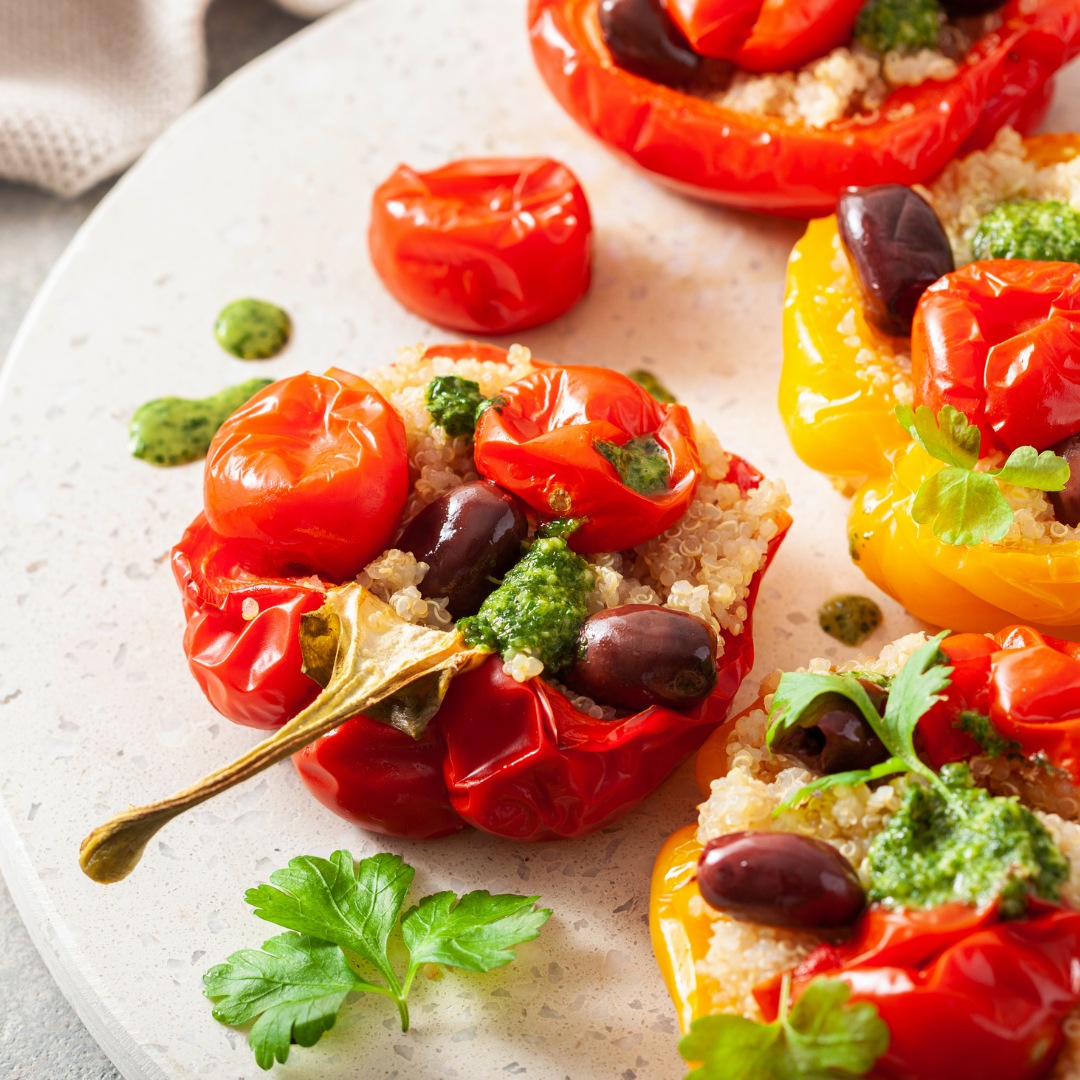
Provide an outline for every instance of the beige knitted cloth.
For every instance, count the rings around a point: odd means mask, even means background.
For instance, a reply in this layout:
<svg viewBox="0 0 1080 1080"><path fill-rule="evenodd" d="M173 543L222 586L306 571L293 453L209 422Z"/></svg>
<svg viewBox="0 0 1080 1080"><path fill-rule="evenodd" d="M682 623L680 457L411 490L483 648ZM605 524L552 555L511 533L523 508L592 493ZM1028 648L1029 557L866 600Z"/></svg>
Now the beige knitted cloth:
<svg viewBox="0 0 1080 1080"><path fill-rule="evenodd" d="M207 71L203 23L209 0L0 0L0 177L36 184L63 196L74 196L130 164L201 92ZM312 18L338 5L343 0L277 0L285 9Z"/></svg>

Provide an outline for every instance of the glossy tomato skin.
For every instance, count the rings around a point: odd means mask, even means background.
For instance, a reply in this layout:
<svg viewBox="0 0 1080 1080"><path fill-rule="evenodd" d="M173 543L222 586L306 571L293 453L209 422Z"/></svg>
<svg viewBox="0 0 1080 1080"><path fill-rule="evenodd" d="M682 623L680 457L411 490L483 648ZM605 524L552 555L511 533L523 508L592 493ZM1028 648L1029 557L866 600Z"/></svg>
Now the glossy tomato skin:
<svg viewBox="0 0 1080 1080"><path fill-rule="evenodd" d="M370 831L416 839L433 839L466 829L467 824L452 808L443 779L442 766L445 750L439 724L431 724L418 741L390 726L361 716L352 719L293 756L294 764L306 787L320 802L339 815Z"/></svg>
<svg viewBox="0 0 1080 1080"><path fill-rule="evenodd" d="M279 380L254 396L221 426L208 451L204 482L204 503L207 520L218 535L252 540L267 545L279 565L290 562L335 582L348 580L389 545L405 506L409 484L405 428L400 415L366 380L338 368L321 375L306 373Z"/></svg>
<svg viewBox="0 0 1080 1080"><path fill-rule="evenodd" d="M890 911L874 906L863 917L850 943L818 947L792 974L792 991L795 999L814 977L841 979L851 987L851 1002L870 1001L890 1028L888 1051L874 1065L874 1076L887 1080L952 1080L968 1076L986 1080L1034 1080L1045 1075L1064 1040L1062 1023L1080 999L1080 913L1034 902L1026 918L1001 922L993 906L980 912L957 904L926 911ZM767 1020L776 1017L780 979L773 980L753 991Z"/></svg>
<svg viewBox="0 0 1080 1080"><path fill-rule="evenodd" d="M683 515L693 498L700 475L700 462L688 411L681 405L663 405L627 376L606 368L552 366L536 372L510 385L500 395L500 402L482 413L476 431L474 456L479 473L520 497L543 518L585 518L585 524L570 537L570 547L580 552L620 551L659 535ZM654 496L640 494L623 483L612 464L594 448L599 439L623 445L630 439L651 434L665 450L671 471L669 490Z"/></svg>
<svg viewBox="0 0 1080 1080"><path fill-rule="evenodd" d="M797 4L781 0L669 0L668 11L698 53L705 56L734 62L741 69L753 72L777 72L794 70L850 40L856 17L865 0L806 0Z"/></svg>
<svg viewBox="0 0 1080 1080"><path fill-rule="evenodd" d="M551 159L466 159L424 173L402 165L374 192L368 238L371 259L385 286L401 304L434 324L467 333L506 334L537 326L564 314L580 300L588 288L591 271L591 216L583 189L569 168Z"/></svg>
<svg viewBox="0 0 1080 1080"><path fill-rule="evenodd" d="M528 18L534 59L548 87L571 117L620 156L629 159L660 181L686 193L739 208L802 217L830 213L843 187L891 183L911 184L931 180L953 157L985 145L1006 123L1026 134L1045 110L1052 75L1080 50L1080 10L1074 0L1010 0L1001 8L1002 27L975 43L955 77L897 91L881 113L815 129L723 108L707 100L652 83L617 67L604 45L596 24L596 0L530 0Z"/></svg>
<svg viewBox="0 0 1080 1080"><path fill-rule="evenodd" d="M200 513L172 551L172 568L179 587L187 621L183 646L193 675L211 704L231 721L248 726L271 729L280 726L316 698L320 686L303 674L299 632L301 615L322 606L325 597L316 580L300 580L274 566L264 546L250 541L223 538L214 533ZM254 604L258 614L245 618L244 603Z"/></svg>
<svg viewBox="0 0 1080 1080"><path fill-rule="evenodd" d="M912 330L912 369L915 403L938 411L946 403L954 406L979 428L984 440L982 452L991 447L1007 451L1029 444L1042 451L1080 430L1080 285L1080 266L1070 263L1008 259L976 262L942 278L927 289L917 307Z"/></svg>

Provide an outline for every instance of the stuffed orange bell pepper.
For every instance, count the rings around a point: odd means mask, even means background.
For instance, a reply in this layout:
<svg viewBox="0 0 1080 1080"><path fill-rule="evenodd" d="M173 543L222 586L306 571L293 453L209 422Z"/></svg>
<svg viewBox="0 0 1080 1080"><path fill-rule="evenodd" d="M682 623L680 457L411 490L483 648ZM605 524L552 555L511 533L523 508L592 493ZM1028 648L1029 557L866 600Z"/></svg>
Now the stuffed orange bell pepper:
<svg viewBox="0 0 1080 1080"><path fill-rule="evenodd" d="M682 1057L699 1064L693 1080L841 1075L892 1080L1033 1080L1076 1076L1080 1042L1064 1022L1080 999L1080 847L1072 745L1077 709L1071 698L1076 647L1017 626L1000 635L909 636L884 648L880 657L830 672L820 662L762 685L763 698L714 733L698 755L698 779L704 795L697 824L678 831L664 844L653 873L650 912L654 949L680 1019Z"/></svg>
<svg viewBox="0 0 1080 1080"><path fill-rule="evenodd" d="M1080 626L1080 547L1071 500L1072 437L1080 433L1080 377L1071 374L1080 336L1080 211L1079 135L1046 135L1025 140L1004 131L989 149L955 163L922 193L895 185L849 191L842 196L837 216L813 222L790 258L784 318L784 362L779 395L781 412L794 447L806 463L856 491L849 523L850 552L868 577L922 619L958 630L998 627L1020 620L1055 627ZM913 410L898 423L897 406ZM1017 466L1033 460L1034 472Z"/></svg>

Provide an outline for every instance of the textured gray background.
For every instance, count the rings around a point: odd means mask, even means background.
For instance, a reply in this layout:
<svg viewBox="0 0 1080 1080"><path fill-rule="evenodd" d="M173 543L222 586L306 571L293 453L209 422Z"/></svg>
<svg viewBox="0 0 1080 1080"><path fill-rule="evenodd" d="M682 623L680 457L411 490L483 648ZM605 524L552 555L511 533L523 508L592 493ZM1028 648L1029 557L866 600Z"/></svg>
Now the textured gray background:
<svg viewBox="0 0 1080 1080"><path fill-rule="evenodd" d="M30 940L5 886L0 880L0 1077L4 1080L117 1080L119 1074L94 1042L55 985ZM5 356L18 327L40 285L71 238L111 185L106 182L81 198L66 202L29 188L0 182L0 358ZM208 15L209 89L250 60L307 24L281 11L266 0L216 0Z"/></svg>

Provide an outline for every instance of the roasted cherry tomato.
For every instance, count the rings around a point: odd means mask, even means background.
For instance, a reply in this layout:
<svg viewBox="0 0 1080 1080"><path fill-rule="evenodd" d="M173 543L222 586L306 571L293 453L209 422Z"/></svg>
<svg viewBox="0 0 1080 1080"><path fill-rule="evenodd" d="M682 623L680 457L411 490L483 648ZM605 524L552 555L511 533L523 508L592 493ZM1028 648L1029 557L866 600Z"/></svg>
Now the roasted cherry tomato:
<svg viewBox="0 0 1080 1080"><path fill-rule="evenodd" d="M830 213L841 189L849 185L922 182L933 178L957 153L986 145L1003 125L1028 132L1046 115L1053 74L1080 50L1080 10L1074 0L1010 0L1000 8L1001 25L975 43L954 77L896 90L878 113L842 120L820 129L723 108L706 99L653 83L618 67L604 43L598 24L597 0L529 0L529 24L534 57L543 77L562 106L583 128L663 182L697 196L736 207L799 216ZM775 0L764 5L755 32L743 48L743 62L760 67L778 65L786 55L786 38L771 27L772 12L791 32L792 49L814 35L800 35L794 13L818 7ZM835 3L822 26L843 8L845 22L850 5ZM770 40L783 43L770 51Z"/></svg>
<svg viewBox="0 0 1080 1080"><path fill-rule="evenodd" d="M221 536L251 539L267 545L279 567L291 563L336 582L348 580L388 546L404 509L409 485L405 429L401 417L366 380L338 368L321 375L307 373L280 380L254 396L222 425L212 443L207 457L204 488L205 513L212 529Z"/></svg>
<svg viewBox="0 0 1080 1080"><path fill-rule="evenodd" d="M636 545L662 533L686 511L695 493L701 467L689 415L684 406L661 404L630 378L611 369L584 367L547 367L511 384L480 417L474 441L477 471L527 502L543 518L584 518L584 524L570 537L570 546L581 552L619 551ZM612 446L624 448L633 441L655 440L654 460L665 457L668 477L661 490L646 495L626 483L610 458Z"/></svg>
<svg viewBox="0 0 1080 1080"><path fill-rule="evenodd" d="M303 674L299 632L301 615L323 605L324 595L315 579L300 580L275 567L270 549L255 541L222 538L211 530L203 514L199 514L172 552L172 567L179 586L187 620L183 646L191 670L204 694L218 711L234 722L260 728L276 728L313 700L319 691L318 684Z"/></svg>
<svg viewBox="0 0 1080 1080"><path fill-rule="evenodd" d="M1007 451L1029 444L1042 451L1080 430L1080 267L1073 263L1043 262L1014 259L977 262L945 276L926 290L918 306L912 330L912 374L916 404L927 406L937 413L945 403L953 406L979 427L986 444Z"/></svg>
<svg viewBox="0 0 1080 1080"><path fill-rule="evenodd" d="M949 762L964 760L983 752L978 743L958 726L961 714L968 711L986 715L1005 743L1026 757L1043 756L1049 765L1065 771L1080 785L1080 645L1048 636L1026 626L1008 626L994 635L964 634L947 637L941 646L954 669L946 696L921 718L918 729L920 752L935 769Z"/></svg>
<svg viewBox="0 0 1080 1080"><path fill-rule="evenodd" d="M787 0L681 0L669 0L668 11L698 53L714 58L733 61L740 68L754 72L785 71L796 69L850 40L856 17L865 0L815 0L794 4Z"/></svg>
<svg viewBox="0 0 1080 1080"><path fill-rule="evenodd" d="M579 301L589 286L591 261L591 217L585 194L569 168L548 158L461 160L423 174L403 164L374 192L368 244L375 269L392 295L406 307L435 324L468 333L503 334L534 327L562 315Z"/></svg>
<svg viewBox="0 0 1080 1080"><path fill-rule="evenodd" d="M874 1065L874 1076L887 1080L950 1080L969 1076L987 1080L1033 1080L1045 1076L1064 1040L1062 1023L1080 999L1080 912L1034 905L1026 918L999 922L993 907L980 912L957 904L927 911L894 911L873 907L864 915L850 943L821 946L793 972L792 988L795 999L813 978L836 978L850 984L853 1000L873 1003L890 1031L888 1051ZM754 991L766 1019L775 1019L779 1000L779 978Z"/></svg>

